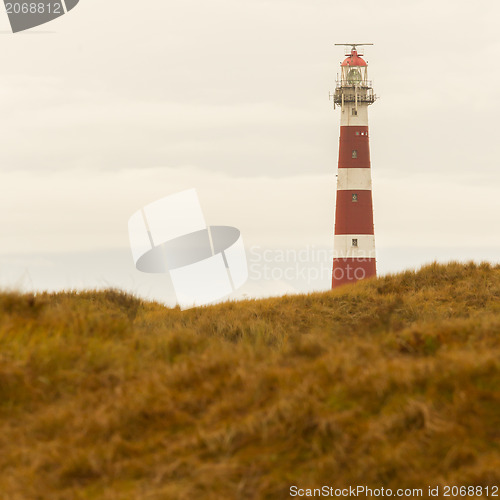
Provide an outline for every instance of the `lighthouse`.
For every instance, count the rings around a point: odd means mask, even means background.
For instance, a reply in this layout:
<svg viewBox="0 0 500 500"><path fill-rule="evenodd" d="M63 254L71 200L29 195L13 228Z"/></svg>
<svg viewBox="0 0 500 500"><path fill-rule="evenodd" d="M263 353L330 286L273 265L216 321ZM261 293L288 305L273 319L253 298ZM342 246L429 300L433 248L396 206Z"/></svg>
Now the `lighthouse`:
<svg viewBox="0 0 500 500"><path fill-rule="evenodd" d="M368 119L368 108L376 99L371 83L368 79L367 64L358 48L361 44L335 44L346 46L346 58L341 64L341 72L333 95L334 107L340 108L340 135L334 239L334 252L332 276L332 288L376 276L376 267L371 174Z"/></svg>

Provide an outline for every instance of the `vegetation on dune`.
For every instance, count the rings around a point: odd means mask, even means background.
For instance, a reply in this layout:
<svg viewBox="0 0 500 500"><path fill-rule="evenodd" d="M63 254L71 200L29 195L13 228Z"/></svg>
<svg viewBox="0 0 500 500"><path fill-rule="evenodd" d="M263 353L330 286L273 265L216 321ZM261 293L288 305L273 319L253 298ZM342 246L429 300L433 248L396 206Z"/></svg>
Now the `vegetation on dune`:
<svg viewBox="0 0 500 500"><path fill-rule="evenodd" d="M0 293L0 496L1 500L142 499L288 499L291 484L304 488L365 485L375 488L425 488L429 485L500 485L500 266L451 263L376 279L324 293L222 304L183 312L133 298L118 291L29 295Z"/></svg>

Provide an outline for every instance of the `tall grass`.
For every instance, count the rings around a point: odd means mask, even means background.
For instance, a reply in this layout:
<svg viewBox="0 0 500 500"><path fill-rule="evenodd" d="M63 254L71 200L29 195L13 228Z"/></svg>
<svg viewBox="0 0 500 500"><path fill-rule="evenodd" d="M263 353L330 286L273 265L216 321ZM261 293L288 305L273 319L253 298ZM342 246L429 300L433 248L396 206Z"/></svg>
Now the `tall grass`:
<svg viewBox="0 0 500 500"><path fill-rule="evenodd" d="M288 499L290 485L304 487L364 485L374 487L425 488L429 485L500 485L500 266L450 263L363 282L331 292L222 304L183 312L140 300L117 291L28 295L0 293L0 500L137 499Z"/></svg>

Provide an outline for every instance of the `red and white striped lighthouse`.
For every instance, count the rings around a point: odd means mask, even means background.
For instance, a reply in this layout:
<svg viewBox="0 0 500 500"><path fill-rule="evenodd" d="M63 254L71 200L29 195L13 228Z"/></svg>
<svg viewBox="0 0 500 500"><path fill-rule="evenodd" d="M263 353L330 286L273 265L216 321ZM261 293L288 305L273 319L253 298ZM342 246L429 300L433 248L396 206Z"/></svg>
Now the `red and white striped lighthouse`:
<svg viewBox="0 0 500 500"><path fill-rule="evenodd" d="M332 288L376 276L375 242L374 235L371 173L368 122L368 106L374 102L376 98L367 74L367 64L358 52L357 47L364 44L336 44L348 47L347 58L341 63L341 75L337 82L334 98L334 105L341 108L341 117L335 224L334 251L332 278Z"/></svg>

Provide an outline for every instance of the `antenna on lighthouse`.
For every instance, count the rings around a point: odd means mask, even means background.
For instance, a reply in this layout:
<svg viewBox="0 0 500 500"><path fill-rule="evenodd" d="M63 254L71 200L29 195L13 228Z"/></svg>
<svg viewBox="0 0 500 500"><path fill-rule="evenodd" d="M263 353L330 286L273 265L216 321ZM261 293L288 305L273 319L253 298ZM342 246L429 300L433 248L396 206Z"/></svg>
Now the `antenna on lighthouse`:
<svg viewBox="0 0 500 500"><path fill-rule="evenodd" d="M375 45L372 43L336 43L335 46L340 46L349 47L350 49L351 50L356 51L358 46L368 46ZM350 55L349 49L346 48L346 55ZM359 55L364 55L361 53L359 53Z"/></svg>
<svg viewBox="0 0 500 500"><path fill-rule="evenodd" d="M333 45L340 46L352 46L352 47L370 45L375 45L372 43L337 43Z"/></svg>

